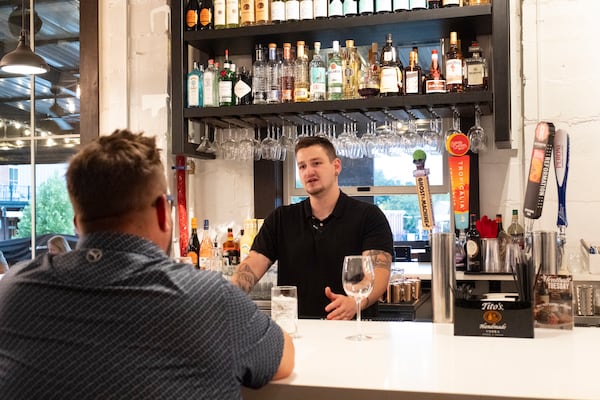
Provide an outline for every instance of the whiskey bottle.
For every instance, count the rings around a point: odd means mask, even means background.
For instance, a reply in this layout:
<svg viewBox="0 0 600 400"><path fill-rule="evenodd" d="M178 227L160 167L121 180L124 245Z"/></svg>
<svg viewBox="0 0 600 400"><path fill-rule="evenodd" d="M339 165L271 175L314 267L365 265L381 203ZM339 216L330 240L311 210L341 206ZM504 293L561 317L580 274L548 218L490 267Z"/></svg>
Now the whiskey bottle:
<svg viewBox="0 0 600 400"><path fill-rule="evenodd" d="M208 62L208 66L203 75L203 107L214 107L218 106L218 72L214 64L214 60L209 58Z"/></svg>
<svg viewBox="0 0 600 400"><path fill-rule="evenodd" d="M422 94L422 89L423 75L422 70L418 63L418 54L417 50L412 49L409 54L409 65L405 68L403 77L404 79L403 87L405 95Z"/></svg>
<svg viewBox="0 0 600 400"><path fill-rule="evenodd" d="M270 17L270 0L255 0L255 16L256 24L259 25L269 24L271 22Z"/></svg>
<svg viewBox="0 0 600 400"><path fill-rule="evenodd" d="M255 104L263 104L267 103L267 95L268 91L267 84L268 67L263 58L264 56L262 44L257 44L255 50L255 60L253 64L252 80L253 102Z"/></svg>
<svg viewBox="0 0 600 400"><path fill-rule="evenodd" d="M255 0L240 0L240 8L239 12L240 16L240 26L249 26L254 25L256 21L255 16Z"/></svg>
<svg viewBox="0 0 600 400"><path fill-rule="evenodd" d="M467 261L466 270L468 272L481 272L481 238L475 224L476 220L476 215L471 213L470 218L470 226L467 232L466 239L465 249L466 255L466 263Z"/></svg>
<svg viewBox="0 0 600 400"><path fill-rule="evenodd" d="M199 30L211 30L214 28L213 11L214 7L213 0L202 0L200 4L199 21Z"/></svg>
<svg viewBox="0 0 600 400"><path fill-rule="evenodd" d="M294 102L306 102L310 100L309 89L310 85L309 74L309 63L304 41L297 41L297 55L294 64Z"/></svg>
<svg viewBox="0 0 600 400"><path fill-rule="evenodd" d="M227 235L226 239L222 245L223 253L223 257L228 259L230 267L231 266L239 264L239 246L237 249L234 239L232 228L227 228Z"/></svg>
<svg viewBox="0 0 600 400"><path fill-rule="evenodd" d="M203 107L203 71L198 67L198 63L195 61L193 61L193 66L192 70L188 73L187 78L187 107Z"/></svg>
<svg viewBox="0 0 600 400"><path fill-rule="evenodd" d="M283 43L283 62L281 68L281 103L289 103L294 102L294 64L291 59L291 43Z"/></svg>
<svg viewBox="0 0 600 400"><path fill-rule="evenodd" d="M277 47L275 43L270 43L268 46L268 64L267 68L268 72L267 79L268 90L267 97L267 103L281 103L281 74L280 65L277 59Z"/></svg>
<svg viewBox="0 0 600 400"><path fill-rule="evenodd" d="M331 53L331 57L328 61L327 78L327 100L341 100L343 96L343 64L339 49L339 41L333 41L333 52Z"/></svg>
<svg viewBox="0 0 600 400"><path fill-rule="evenodd" d="M271 21L274 23L280 23L286 21L285 8L285 1L283 0L272 0L270 6L271 4Z"/></svg>
<svg viewBox="0 0 600 400"><path fill-rule="evenodd" d="M402 93L402 71L403 67L398 58L396 48L392 42L392 36L389 32L386 36L386 43L382 50L380 61L380 96L387 96L398 95Z"/></svg>
<svg viewBox="0 0 600 400"><path fill-rule="evenodd" d="M525 245L524 235L525 233L523 226L519 223L518 214L518 210L513 208L512 213L512 218L511 223L507 229L507 233L511 238L513 243L517 243L521 249L524 249Z"/></svg>
<svg viewBox="0 0 600 400"><path fill-rule="evenodd" d="M314 47L313 58L310 63L310 90L309 88L310 101L322 101L326 99L326 65L320 55L320 49L321 45L320 42L315 42Z"/></svg>
<svg viewBox="0 0 600 400"><path fill-rule="evenodd" d="M205 218L204 222L202 239L200 243L199 260L199 269L209 269L210 258L212 257L213 253L213 243L210 237L209 230L209 220Z"/></svg>
<svg viewBox="0 0 600 400"><path fill-rule="evenodd" d="M437 49L433 49L431 57L431 64L429 72L425 80L424 84L425 88L424 92L427 94L432 93L446 93L446 81L440 69L438 57L438 53Z"/></svg>
<svg viewBox="0 0 600 400"><path fill-rule="evenodd" d="M471 56L465 60L465 90L469 91L486 90L488 89L488 83L487 62L483 55L479 44L474 40L468 49Z"/></svg>
<svg viewBox="0 0 600 400"><path fill-rule="evenodd" d="M214 29L221 29L226 28L226 7L225 0L213 0L214 12L213 11L214 25Z"/></svg>
<svg viewBox="0 0 600 400"><path fill-rule="evenodd" d="M186 256L191 258L193 265L197 268L199 268L199 258L200 244L197 233L197 220L194 216L191 220L191 228L192 232L186 249Z"/></svg>
<svg viewBox="0 0 600 400"><path fill-rule="evenodd" d="M200 7L199 0L189 0L186 6L185 11L185 31L195 31L200 29L199 22Z"/></svg>
<svg viewBox="0 0 600 400"><path fill-rule="evenodd" d="M463 58L458 45L457 32L450 32L450 48L446 55L446 87L448 92L463 92L464 88L463 81Z"/></svg>

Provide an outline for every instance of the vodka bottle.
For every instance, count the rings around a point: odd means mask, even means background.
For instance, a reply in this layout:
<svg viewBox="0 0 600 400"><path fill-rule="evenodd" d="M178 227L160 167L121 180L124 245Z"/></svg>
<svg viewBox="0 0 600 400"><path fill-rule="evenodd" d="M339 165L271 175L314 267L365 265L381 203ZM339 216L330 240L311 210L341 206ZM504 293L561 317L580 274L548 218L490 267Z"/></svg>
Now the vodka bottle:
<svg viewBox="0 0 600 400"><path fill-rule="evenodd" d="M341 100L343 97L343 64L339 50L339 43L337 40L333 42L333 51L328 63L327 78L327 100Z"/></svg>
<svg viewBox="0 0 600 400"><path fill-rule="evenodd" d="M269 103L281 103L281 76L280 65L277 59L277 49L275 43L269 43L268 54L269 57L268 62L268 69L267 82L268 86L267 101Z"/></svg>
<svg viewBox="0 0 600 400"><path fill-rule="evenodd" d="M320 42L314 42L314 51L313 58L310 63L310 101L322 101L326 99L326 65L321 56L320 55Z"/></svg>
<svg viewBox="0 0 600 400"><path fill-rule="evenodd" d="M268 94L267 81L268 67L263 58L264 54L262 45L257 43L255 51L255 61L253 64L252 83L253 97L253 104L262 104L267 103L267 92Z"/></svg>
<svg viewBox="0 0 600 400"><path fill-rule="evenodd" d="M309 63L304 41L297 41L297 56L294 65L294 102L304 102L309 101L309 89L310 85L309 74Z"/></svg>
<svg viewBox="0 0 600 400"><path fill-rule="evenodd" d="M214 59L209 59L207 68L203 75L203 107L214 107L218 106L218 81L217 70L214 64Z"/></svg>

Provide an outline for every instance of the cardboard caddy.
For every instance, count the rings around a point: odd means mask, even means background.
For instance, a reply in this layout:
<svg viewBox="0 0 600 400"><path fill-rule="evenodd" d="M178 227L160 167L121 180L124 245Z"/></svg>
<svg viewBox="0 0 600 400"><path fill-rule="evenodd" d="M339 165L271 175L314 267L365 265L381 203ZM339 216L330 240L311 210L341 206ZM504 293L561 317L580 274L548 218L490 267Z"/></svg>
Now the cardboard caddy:
<svg viewBox="0 0 600 400"><path fill-rule="evenodd" d="M534 327L532 302L487 300L488 299L474 300L454 299L454 336L461 336L511 337L520 338L534 338Z"/></svg>

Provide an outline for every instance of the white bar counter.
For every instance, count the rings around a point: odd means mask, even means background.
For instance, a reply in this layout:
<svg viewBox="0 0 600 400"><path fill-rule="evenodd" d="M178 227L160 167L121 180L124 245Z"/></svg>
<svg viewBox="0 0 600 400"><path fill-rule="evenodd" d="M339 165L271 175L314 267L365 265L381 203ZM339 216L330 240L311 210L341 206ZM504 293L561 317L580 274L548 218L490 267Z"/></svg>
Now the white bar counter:
<svg viewBox="0 0 600 400"><path fill-rule="evenodd" d="M354 342L344 338L356 332L355 321L299 320L299 337L294 340L296 351L296 366L292 375L286 379L273 382L258 390L243 388L244 400L263 399L342 399L346 400L365 399L457 400L474 399L482 400L517 399L600 399L600 330L592 328L575 328L571 331L563 330L537 329L533 339L453 336L453 324L439 324L416 322L385 322L363 321L363 332L371 336L371 340L364 342Z"/></svg>

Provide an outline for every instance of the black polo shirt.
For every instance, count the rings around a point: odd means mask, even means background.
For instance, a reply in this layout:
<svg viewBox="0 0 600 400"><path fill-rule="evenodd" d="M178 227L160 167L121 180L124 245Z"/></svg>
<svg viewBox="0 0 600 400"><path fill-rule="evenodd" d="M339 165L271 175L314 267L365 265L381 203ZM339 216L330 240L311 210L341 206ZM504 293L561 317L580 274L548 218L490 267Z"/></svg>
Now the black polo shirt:
<svg viewBox="0 0 600 400"><path fill-rule="evenodd" d="M294 285L298 287L299 316L306 318L321 318L327 315L324 308L331 301L324 295L325 287L329 286L336 293L345 295L341 280L341 274L344 256L349 255L359 255L365 250L383 250L393 255L393 238L389 224L384 214L377 206L351 198L341 192L332 214L322 222L313 217L309 199L296 204L279 207L266 218L260 231L255 238L252 249L266 256L272 261L278 261L278 285Z"/></svg>

